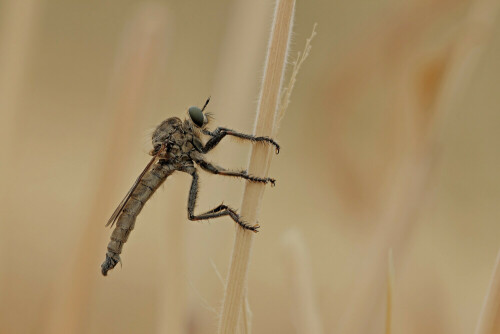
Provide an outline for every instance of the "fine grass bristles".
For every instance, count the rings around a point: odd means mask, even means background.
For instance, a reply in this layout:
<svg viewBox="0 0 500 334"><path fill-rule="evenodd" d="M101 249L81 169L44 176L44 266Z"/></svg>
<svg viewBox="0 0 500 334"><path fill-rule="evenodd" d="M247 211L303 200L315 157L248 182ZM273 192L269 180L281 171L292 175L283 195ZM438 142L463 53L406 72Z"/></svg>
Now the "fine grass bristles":
<svg viewBox="0 0 500 334"><path fill-rule="evenodd" d="M277 116L276 124L274 128L275 134L279 129L279 127L288 107L293 89L297 79L297 76L302 65L309 55L312 47L311 43L317 33L316 31L317 23L315 23L313 27L312 32L309 38L307 38L304 48L302 52L298 51L296 59L292 63L292 68L289 80L287 85L282 90L279 102Z"/></svg>

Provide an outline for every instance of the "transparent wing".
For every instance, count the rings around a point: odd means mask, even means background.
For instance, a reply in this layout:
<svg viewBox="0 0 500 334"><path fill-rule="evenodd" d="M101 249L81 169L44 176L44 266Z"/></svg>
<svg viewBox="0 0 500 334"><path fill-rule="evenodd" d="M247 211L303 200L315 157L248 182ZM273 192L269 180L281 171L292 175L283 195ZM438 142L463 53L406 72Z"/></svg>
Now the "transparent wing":
<svg viewBox="0 0 500 334"><path fill-rule="evenodd" d="M112 227L116 221L130 198L130 197L133 192L137 187L145 174L158 159L160 154L164 151L164 147L162 145L162 147L151 160L136 180L135 182L126 195L115 210L105 226L109 226Z"/></svg>

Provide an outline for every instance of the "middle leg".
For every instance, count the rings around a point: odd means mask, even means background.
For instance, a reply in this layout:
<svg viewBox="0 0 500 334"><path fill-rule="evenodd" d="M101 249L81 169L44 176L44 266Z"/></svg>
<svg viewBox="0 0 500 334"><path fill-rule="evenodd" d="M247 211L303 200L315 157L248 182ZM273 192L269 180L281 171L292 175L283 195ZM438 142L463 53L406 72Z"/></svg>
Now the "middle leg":
<svg viewBox="0 0 500 334"><path fill-rule="evenodd" d="M217 166L205 160L200 156L193 160L201 167L201 168L213 174L228 176L239 177L253 182L264 183L264 184L271 183L272 186L275 186L276 180L272 178L263 178L247 174L247 171L233 171L227 170L219 166Z"/></svg>

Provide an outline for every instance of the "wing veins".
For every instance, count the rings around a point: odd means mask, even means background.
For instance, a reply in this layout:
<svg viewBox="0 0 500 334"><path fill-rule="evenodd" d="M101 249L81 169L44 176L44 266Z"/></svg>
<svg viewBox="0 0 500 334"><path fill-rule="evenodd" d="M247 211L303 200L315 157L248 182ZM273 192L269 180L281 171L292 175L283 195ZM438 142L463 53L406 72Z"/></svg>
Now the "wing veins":
<svg viewBox="0 0 500 334"><path fill-rule="evenodd" d="M105 226L113 227L114 224L123 210L125 206L130 198L133 192L137 187L144 176L159 157L159 155L163 152L164 148L163 146L158 152L151 160L136 180L133 185L127 193L126 195L115 210Z"/></svg>

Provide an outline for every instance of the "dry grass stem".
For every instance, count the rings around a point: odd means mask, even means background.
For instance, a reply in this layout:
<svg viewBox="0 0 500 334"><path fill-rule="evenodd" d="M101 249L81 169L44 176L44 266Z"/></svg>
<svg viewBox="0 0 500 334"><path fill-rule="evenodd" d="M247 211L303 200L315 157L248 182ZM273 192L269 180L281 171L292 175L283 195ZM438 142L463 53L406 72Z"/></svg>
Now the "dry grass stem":
<svg viewBox="0 0 500 334"><path fill-rule="evenodd" d="M488 288L477 324L475 334L493 334L500 333L500 251L497 256L496 261L490 283Z"/></svg>
<svg viewBox="0 0 500 334"><path fill-rule="evenodd" d="M320 334L324 333L322 324L316 304L312 274L312 267L308 250L301 234L297 230L287 231L283 238L285 254L285 262L287 269L286 276L290 279L289 291L292 320L294 326L297 334Z"/></svg>
<svg viewBox="0 0 500 334"><path fill-rule="evenodd" d="M215 121L220 125L228 125L232 128L247 132L251 127L249 120L254 118L255 102L259 87L258 79L261 74L263 53L267 44L269 32L269 26L265 24L255 24L264 18L270 17L273 9L268 0L233 0L229 6L223 35L221 46L211 52L218 56L210 94L213 98L208 108L215 112ZM215 244L222 245L231 242L232 229L224 229L208 238L204 234L192 233L188 235L188 243L209 248ZM248 155L239 145L223 144L225 148L210 151L210 160L219 162L222 166L229 165L228 158L244 162ZM188 251L189 264L187 266L189 277L202 277L206 275L203 257L191 256ZM241 191L241 182L228 182L225 190L220 192L210 199L210 206L215 201L225 201L228 196ZM220 300L221 296L219 289L212 289L212 280L199 279L196 284L201 290L206 291L208 300ZM221 179L214 177L205 177L203 181L203 189L220 189ZM223 246L212 249L214 259L227 258L227 252ZM199 197L199 206L204 208L204 196ZM224 279L219 279L224 290L226 277L223 272ZM194 90L189 93L194 95ZM184 202L181 207L186 207ZM221 275L216 270L217 276Z"/></svg>
<svg viewBox="0 0 500 334"><path fill-rule="evenodd" d="M390 249L388 253L388 262L387 285L386 317L385 332L387 334L391 334L392 324L392 309L393 303L394 281L395 277L394 270L394 265L392 249Z"/></svg>
<svg viewBox="0 0 500 334"><path fill-rule="evenodd" d="M258 104L256 121L254 131L254 135L269 136L273 134L280 91L283 78L291 33L294 13L295 0L279 0L276 6L269 44L260 96ZM253 237L253 233L237 228L225 292L218 332L222 334L233 334L237 330L246 283ZM241 208L241 214L248 223L256 223L261 206L264 189L264 185L252 183L246 183ZM271 149L262 145L254 145L252 149L248 169L250 174L263 176L267 175Z"/></svg>
<svg viewBox="0 0 500 334"><path fill-rule="evenodd" d="M244 293L245 295L242 301L241 312L239 323L239 334L251 334L252 324L252 319L253 315L251 311L248 299L248 294L246 290Z"/></svg>

